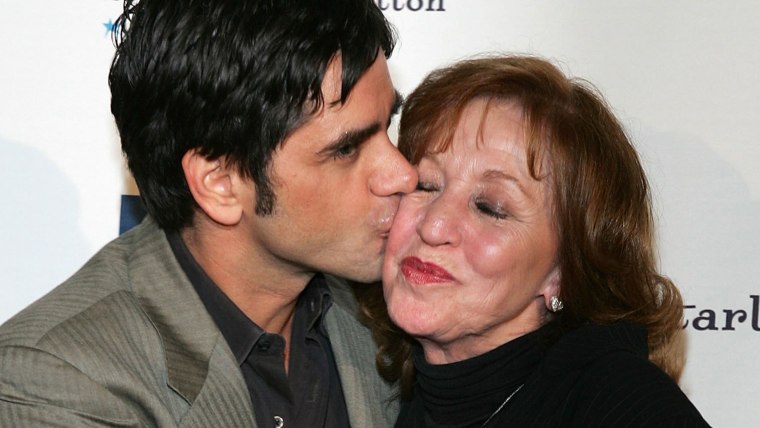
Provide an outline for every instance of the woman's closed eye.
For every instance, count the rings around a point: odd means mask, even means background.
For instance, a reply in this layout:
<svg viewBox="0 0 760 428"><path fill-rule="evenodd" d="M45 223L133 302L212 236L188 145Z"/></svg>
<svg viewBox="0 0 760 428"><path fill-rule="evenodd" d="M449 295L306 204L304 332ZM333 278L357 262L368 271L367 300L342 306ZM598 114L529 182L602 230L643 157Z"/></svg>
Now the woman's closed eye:
<svg viewBox="0 0 760 428"><path fill-rule="evenodd" d="M435 192L440 190L440 186L437 184L432 182L420 180L417 184L415 191L430 192Z"/></svg>
<svg viewBox="0 0 760 428"><path fill-rule="evenodd" d="M475 202L475 206L478 211L486 215L494 218L500 220L506 219L509 215L500 204L495 204L485 201L479 200Z"/></svg>

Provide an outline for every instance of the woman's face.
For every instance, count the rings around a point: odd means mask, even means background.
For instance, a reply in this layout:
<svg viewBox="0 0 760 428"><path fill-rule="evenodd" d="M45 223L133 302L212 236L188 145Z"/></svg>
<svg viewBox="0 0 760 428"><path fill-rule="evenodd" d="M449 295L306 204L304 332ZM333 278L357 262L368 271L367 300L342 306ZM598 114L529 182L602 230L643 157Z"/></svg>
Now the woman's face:
<svg viewBox="0 0 760 428"><path fill-rule="evenodd" d="M463 112L449 151L424 157L418 165L419 183L417 190L403 197L388 240L383 276L385 297L392 320L422 344L428 362L438 364L458 361L479 355L541 326L547 319L546 301L558 292L559 275L556 263L558 237L553 225L548 178L538 181L532 178L528 169L521 108L511 103L491 101L486 114L486 101L478 99L471 102Z"/></svg>

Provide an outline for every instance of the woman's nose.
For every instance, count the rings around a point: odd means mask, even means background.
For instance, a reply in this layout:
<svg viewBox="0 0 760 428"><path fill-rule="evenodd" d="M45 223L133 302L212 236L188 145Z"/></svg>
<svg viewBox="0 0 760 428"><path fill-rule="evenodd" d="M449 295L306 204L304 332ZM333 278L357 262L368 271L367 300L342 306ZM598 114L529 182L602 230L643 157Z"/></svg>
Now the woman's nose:
<svg viewBox="0 0 760 428"><path fill-rule="evenodd" d="M444 194L433 201L427 207L418 226L417 231L422 241L429 245L434 246L445 245L458 246L461 241L461 224L464 214L459 208L455 198L449 198Z"/></svg>

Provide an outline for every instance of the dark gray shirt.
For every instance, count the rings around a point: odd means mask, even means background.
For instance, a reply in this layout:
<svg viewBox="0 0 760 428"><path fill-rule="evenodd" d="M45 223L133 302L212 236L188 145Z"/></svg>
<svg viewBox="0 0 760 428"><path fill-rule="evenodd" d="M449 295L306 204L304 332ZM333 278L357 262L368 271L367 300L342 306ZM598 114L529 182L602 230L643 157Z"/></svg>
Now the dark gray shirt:
<svg viewBox="0 0 760 428"><path fill-rule="evenodd" d="M323 315L328 311L332 301L329 289L322 274L315 275L298 298L292 326L289 367L286 374L284 355L286 343L281 335L266 332L248 318L213 282L193 258L178 233L166 233L175 256L226 340L237 360L249 391L257 423L260 428L281 427L285 428L316 427L337 428L350 426L339 376L328 337L323 324Z"/></svg>

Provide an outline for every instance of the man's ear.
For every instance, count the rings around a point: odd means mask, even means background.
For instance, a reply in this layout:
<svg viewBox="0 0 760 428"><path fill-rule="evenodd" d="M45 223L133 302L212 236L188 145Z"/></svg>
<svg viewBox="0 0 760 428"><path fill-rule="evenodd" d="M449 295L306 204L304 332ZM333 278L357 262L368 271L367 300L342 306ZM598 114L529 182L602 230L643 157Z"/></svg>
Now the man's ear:
<svg viewBox="0 0 760 428"><path fill-rule="evenodd" d="M189 189L198 206L214 221L223 225L230 226L237 224L242 219L243 205L239 191L241 183L239 175L235 169L229 165L224 158L211 160L200 154L196 148L185 153L182 159L182 166Z"/></svg>

